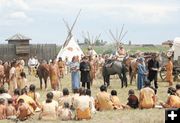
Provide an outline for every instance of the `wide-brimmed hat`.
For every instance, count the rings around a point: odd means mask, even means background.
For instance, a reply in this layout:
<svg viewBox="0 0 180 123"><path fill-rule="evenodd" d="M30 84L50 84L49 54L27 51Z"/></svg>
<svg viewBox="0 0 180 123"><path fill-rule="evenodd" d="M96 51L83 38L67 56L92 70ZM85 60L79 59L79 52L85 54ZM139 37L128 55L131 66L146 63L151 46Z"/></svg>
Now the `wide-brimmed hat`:
<svg viewBox="0 0 180 123"><path fill-rule="evenodd" d="M139 59L140 62L144 62L145 59L142 57L140 58Z"/></svg>
<svg viewBox="0 0 180 123"><path fill-rule="evenodd" d="M88 56L85 56L81 59L86 60L88 59Z"/></svg>

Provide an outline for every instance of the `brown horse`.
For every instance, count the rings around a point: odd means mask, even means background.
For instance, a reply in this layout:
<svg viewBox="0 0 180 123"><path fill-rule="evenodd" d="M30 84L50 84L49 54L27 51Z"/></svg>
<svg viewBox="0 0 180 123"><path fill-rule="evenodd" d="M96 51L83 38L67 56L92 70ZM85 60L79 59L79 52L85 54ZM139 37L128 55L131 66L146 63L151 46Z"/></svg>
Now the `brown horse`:
<svg viewBox="0 0 180 123"><path fill-rule="evenodd" d="M45 89L47 89L47 80L49 76L49 65L45 62L44 62L38 66L37 70L37 74L39 78L40 82L40 89L42 89L42 81L44 80L45 85Z"/></svg>
<svg viewBox="0 0 180 123"><path fill-rule="evenodd" d="M137 58L131 57L126 57L124 61L124 64L128 67L130 79L130 84L132 84L133 79L137 77L136 76L138 69L138 62ZM147 65L148 61L151 59L153 54L159 55L156 53L151 52L149 53L143 53L143 56L145 60L145 64ZM160 61L160 54L158 57L158 61Z"/></svg>
<svg viewBox="0 0 180 123"><path fill-rule="evenodd" d="M129 73L130 80L130 84L132 84L133 78L136 78L137 71L138 67L137 68L138 65L137 58L127 57L124 61L124 62L128 69Z"/></svg>

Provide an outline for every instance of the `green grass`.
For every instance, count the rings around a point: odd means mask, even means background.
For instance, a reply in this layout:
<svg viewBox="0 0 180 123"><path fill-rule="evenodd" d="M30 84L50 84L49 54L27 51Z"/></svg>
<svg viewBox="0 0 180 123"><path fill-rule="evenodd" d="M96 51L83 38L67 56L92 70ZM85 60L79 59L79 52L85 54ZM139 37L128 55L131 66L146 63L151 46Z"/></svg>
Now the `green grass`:
<svg viewBox="0 0 180 123"><path fill-rule="evenodd" d="M74 122L89 123L100 123L98 122L105 123L162 123L165 121L164 114L165 110L163 109L147 109L142 110L138 109L134 110L133 109L130 109L126 110L122 110L110 111L98 112L94 115L92 119L87 121L86 120L80 121L68 121L68 123ZM135 88L137 88L135 82L133 82L133 85L128 85L128 87L122 89L120 85L119 79L115 78L117 77L112 76L111 79L111 85L108 89L108 92L111 92L112 88L113 89L117 90L118 94L118 96L123 104L126 104L127 102L128 94L128 90L130 89L134 89L137 96L139 95L139 91ZM159 87L157 97L158 95L158 100L166 101L167 97L167 93L168 83L159 81ZM48 84L48 89L46 92L45 90L41 91L39 88L39 81L37 78L28 76L28 78L29 82L35 84L37 87L37 92L39 92L41 96L40 101L42 101L46 99L45 97L47 92L51 90L49 81ZM98 79L96 80L95 80L93 85L92 88L92 95L95 96L99 90L100 85L104 84L103 83L102 79ZM68 76L67 74L63 80L61 81L63 89L65 86L71 90L71 85L70 74ZM33 118L25 122L29 122L44 123L44 121L39 121L38 118L38 112ZM10 122L6 120L2 121L0 121L1 122ZM54 122L63 122L59 120L58 120Z"/></svg>
<svg viewBox="0 0 180 123"><path fill-rule="evenodd" d="M130 45L132 46L126 45L124 46L126 50L127 52L128 50L129 54L133 54L138 51L147 52L158 52L167 51L168 49L169 48L161 45L149 46L144 47L139 45L135 46L137 45ZM109 45L101 46L94 46L93 48L98 54L109 53L114 53L112 52L117 50L116 49L115 45L111 44L107 44ZM83 46L81 47L84 52L88 51L87 50L87 47L89 46Z"/></svg>

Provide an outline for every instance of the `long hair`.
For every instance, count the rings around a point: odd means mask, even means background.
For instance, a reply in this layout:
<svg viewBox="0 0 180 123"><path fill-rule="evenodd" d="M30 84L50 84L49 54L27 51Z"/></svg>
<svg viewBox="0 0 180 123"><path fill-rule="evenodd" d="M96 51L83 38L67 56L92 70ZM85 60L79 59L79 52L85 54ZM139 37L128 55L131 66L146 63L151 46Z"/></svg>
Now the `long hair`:
<svg viewBox="0 0 180 123"><path fill-rule="evenodd" d="M73 63L76 58L76 56L74 56L72 57L72 61Z"/></svg>

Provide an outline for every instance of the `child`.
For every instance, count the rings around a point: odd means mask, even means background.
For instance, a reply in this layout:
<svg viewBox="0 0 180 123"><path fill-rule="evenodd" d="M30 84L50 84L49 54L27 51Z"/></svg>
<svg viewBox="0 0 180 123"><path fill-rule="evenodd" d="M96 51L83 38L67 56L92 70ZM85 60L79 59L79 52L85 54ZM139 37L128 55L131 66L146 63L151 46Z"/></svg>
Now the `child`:
<svg viewBox="0 0 180 123"><path fill-rule="evenodd" d="M6 112L7 118L8 119L16 119L16 110L14 106L13 105L13 99L8 99L8 104Z"/></svg>
<svg viewBox="0 0 180 123"><path fill-rule="evenodd" d="M58 118L59 116L61 120L66 121L73 119L72 118L72 113L69 106L69 103L65 102L64 105L64 106L62 109L61 106L58 110Z"/></svg>
<svg viewBox="0 0 180 123"><path fill-rule="evenodd" d="M25 72L21 72L20 75L20 79L18 83L17 84L19 89L24 89L22 88L28 87L28 85Z"/></svg>
<svg viewBox="0 0 180 123"><path fill-rule="evenodd" d="M75 110L76 107L77 109L76 104L77 99L79 96L79 89L74 89L72 97L72 105L71 110Z"/></svg>
<svg viewBox="0 0 180 123"><path fill-rule="evenodd" d="M27 120L30 115L34 113L30 110L30 109L28 105L28 104L25 103L23 99L19 99L18 104L17 118L21 121Z"/></svg>
<svg viewBox="0 0 180 123"><path fill-rule="evenodd" d="M135 108L134 109L138 108L139 102L137 97L134 92L134 90L130 89L128 93L129 97L128 96L128 101L127 105L131 108Z"/></svg>
<svg viewBox="0 0 180 123"><path fill-rule="evenodd" d="M13 105L17 111L18 104L17 100L20 95L20 90L19 89L15 89L14 91L14 95L12 96L13 104Z"/></svg>
<svg viewBox="0 0 180 123"><path fill-rule="evenodd" d="M63 107L64 103L64 102L68 102L71 108L72 104L72 96L70 96L69 91L67 88L64 88L63 91L63 96L59 98L59 106Z"/></svg>
<svg viewBox="0 0 180 123"><path fill-rule="evenodd" d="M0 120L6 119L6 111L5 100L2 98L0 98Z"/></svg>
<svg viewBox="0 0 180 123"><path fill-rule="evenodd" d="M120 101L118 97L117 96L117 91L116 90L112 90L111 93L111 100L115 109L123 109L123 106Z"/></svg>

